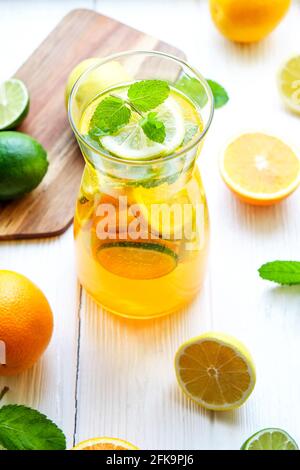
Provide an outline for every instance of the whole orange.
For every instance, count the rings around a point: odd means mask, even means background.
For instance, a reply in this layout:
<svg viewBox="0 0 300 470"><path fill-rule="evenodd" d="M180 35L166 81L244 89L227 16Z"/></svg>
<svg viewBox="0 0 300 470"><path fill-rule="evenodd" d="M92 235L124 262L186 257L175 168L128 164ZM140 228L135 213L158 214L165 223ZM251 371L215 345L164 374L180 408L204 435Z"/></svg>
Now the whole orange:
<svg viewBox="0 0 300 470"><path fill-rule="evenodd" d="M248 43L259 41L268 35L280 22L286 13L291 4L291 0L210 0L210 9L212 18L216 26L225 37L235 42Z"/></svg>
<svg viewBox="0 0 300 470"><path fill-rule="evenodd" d="M53 315L47 299L39 288L23 275L10 271L0 270L0 376L6 376L18 374L30 368L40 357L46 348L51 338L53 329Z"/></svg>

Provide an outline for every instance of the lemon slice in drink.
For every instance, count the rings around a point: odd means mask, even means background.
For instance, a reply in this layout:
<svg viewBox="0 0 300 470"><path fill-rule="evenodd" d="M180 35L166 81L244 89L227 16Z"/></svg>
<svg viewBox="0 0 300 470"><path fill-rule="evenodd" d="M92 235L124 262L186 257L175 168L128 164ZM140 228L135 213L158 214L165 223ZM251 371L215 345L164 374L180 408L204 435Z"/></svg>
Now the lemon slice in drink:
<svg viewBox="0 0 300 470"><path fill-rule="evenodd" d="M278 74L278 85L279 91L283 100L289 109L295 112L300 114L300 55L291 58L286 62L280 70Z"/></svg>
<svg viewBox="0 0 300 470"><path fill-rule="evenodd" d="M184 226L191 226L194 213L192 203L187 188L181 190L174 194L168 194L169 187L166 183L162 188L156 188L150 189L138 188L133 191L133 198L140 207L141 212L147 221L152 233L165 239L180 240L184 238ZM154 197L161 195L160 200Z"/></svg>
<svg viewBox="0 0 300 470"><path fill-rule="evenodd" d="M0 84L0 131L5 130L12 129L18 126L23 120L27 116L29 109L29 95L26 87L24 83L20 80L12 78Z"/></svg>
<svg viewBox="0 0 300 470"><path fill-rule="evenodd" d="M156 156L169 154L176 150L181 144L185 135L185 126L184 119L180 107L171 96L165 102L156 109L158 119L164 123L166 130L166 137L163 144L158 143L151 140L145 135L143 130L139 124L140 116L134 112L128 125L124 126L119 132L112 136L106 136L101 139L101 143L106 150L115 155L121 158L136 160L150 158Z"/></svg>

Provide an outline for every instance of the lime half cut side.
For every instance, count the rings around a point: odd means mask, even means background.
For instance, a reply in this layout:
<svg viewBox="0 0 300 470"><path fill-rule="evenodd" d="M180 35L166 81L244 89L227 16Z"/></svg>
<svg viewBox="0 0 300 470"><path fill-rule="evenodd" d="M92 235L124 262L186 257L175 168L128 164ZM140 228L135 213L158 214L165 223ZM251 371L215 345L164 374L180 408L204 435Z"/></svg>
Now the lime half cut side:
<svg viewBox="0 0 300 470"><path fill-rule="evenodd" d="M15 128L24 120L28 113L29 109L29 96L28 91L24 83L18 79L12 78L0 84L0 130L6 130Z"/></svg>
<svg viewBox="0 0 300 470"><path fill-rule="evenodd" d="M288 433L283 430L275 428L268 428L260 431L256 433L247 440L242 446L241 450L298 450L297 444L294 440Z"/></svg>
<svg viewBox="0 0 300 470"><path fill-rule="evenodd" d="M98 250L97 257L103 268L115 275L133 280L147 280L154 279L165 276L173 271L177 267L178 256L174 251L165 245L148 242L119 241L119 242L104 243Z"/></svg>
<svg viewBox="0 0 300 470"><path fill-rule="evenodd" d="M117 133L111 136L106 136L101 139L101 143L106 150L120 158L136 160L149 158L169 154L176 150L183 142L185 134L185 127L184 118L179 105L171 96L164 103L157 108L157 118L164 123L166 130L166 137L163 144L158 143L151 140L145 135L143 130L139 124L140 116L134 113L129 123L125 126Z"/></svg>

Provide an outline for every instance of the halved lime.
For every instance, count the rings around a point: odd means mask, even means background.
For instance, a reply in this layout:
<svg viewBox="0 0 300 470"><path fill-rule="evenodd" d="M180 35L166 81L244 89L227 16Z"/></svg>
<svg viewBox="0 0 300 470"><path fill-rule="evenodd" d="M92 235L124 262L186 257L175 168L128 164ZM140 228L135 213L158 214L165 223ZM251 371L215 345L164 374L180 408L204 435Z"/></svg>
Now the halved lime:
<svg viewBox="0 0 300 470"><path fill-rule="evenodd" d="M169 154L176 150L182 143L185 135L185 125L184 118L179 105L171 96L165 102L156 109L158 119L164 123L166 130L166 137L163 144L158 143L151 140L144 134L143 130L139 124L140 117L137 113L132 113L132 117L128 125L122 128L119 132L114 135L101 138L101 142L104 148L113 154L122 158L131 159L141 159L150 158L156 156Z"/></svg>
<svg viewBox="0 0 300 470"><path fill-rule="evenodd" d="M242 446L241 450L298 450L297 444L294 440L288 433L281 429L275 428L268 428L260 431L251 436Z"/></svg>
<svg viewBox="0 0 300 470"><path fill-rule="evenodd" d="M178 255L170 248L164 245L156 243L148 242L117 241L102 244L99 248L97 254L98 260L103 267L115 275L135 280L146 280L158 278L167 275L177 267Z"/></svg>
<svg viewBox="0 0 300 470"><path fill-rule="evenodd" d="M18 126L24 120L28 113L29 109L29 95L25 84L19 79L12 78L0 84L0 130L12 129Z"/></svg>

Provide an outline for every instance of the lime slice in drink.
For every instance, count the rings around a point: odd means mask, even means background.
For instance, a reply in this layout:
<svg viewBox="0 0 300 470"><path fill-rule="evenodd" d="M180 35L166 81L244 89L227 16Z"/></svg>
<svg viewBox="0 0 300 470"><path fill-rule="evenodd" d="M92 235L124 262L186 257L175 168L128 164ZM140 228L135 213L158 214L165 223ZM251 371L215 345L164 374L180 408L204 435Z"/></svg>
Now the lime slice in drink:
<svg viewBox="0 0 300 470"><path fill-rule="evenodd" d="M98 250L97 256L98 260L103 267L115 275L135 280L146 280L158 278L166 275L173 271L177 266L178 256L173 250L165 245L149 242L118 241L118 242L103 243Z"/></svg>
<svg viewBox="0 0 300 470"><path fill-rule="evenodd" d="M18 126L24 119L27 115L29 110L29 95L26 87L24 83L20 80L14 78L6 81L0 84L0 131L3 130L12 129Z"/></svg>
<svg viewBox="0 0 300 470"><path fill-rule="evenodd" d="M298 450L298 446L288 433L283 430L275 428L268 428L260 431L251 436L242 446L241 450Z"/></svg>
<svg viewBox="0 0 300 470"><path fill-rule="evenodd" d="M122 128L119 132L112 136L105 136L100 140L104 148L111 153L122 158L131 159L142 159L169 154L176 150L181 144L185 135L185 126L184 119L180 107L172 97L169 97L162 105L157 108L157 118L164 123L166 130L166 137L163 144L158 143L151 140L145 135L139 123L140 117L137 113L132 113L132 117L128 125Z"/></svg>

